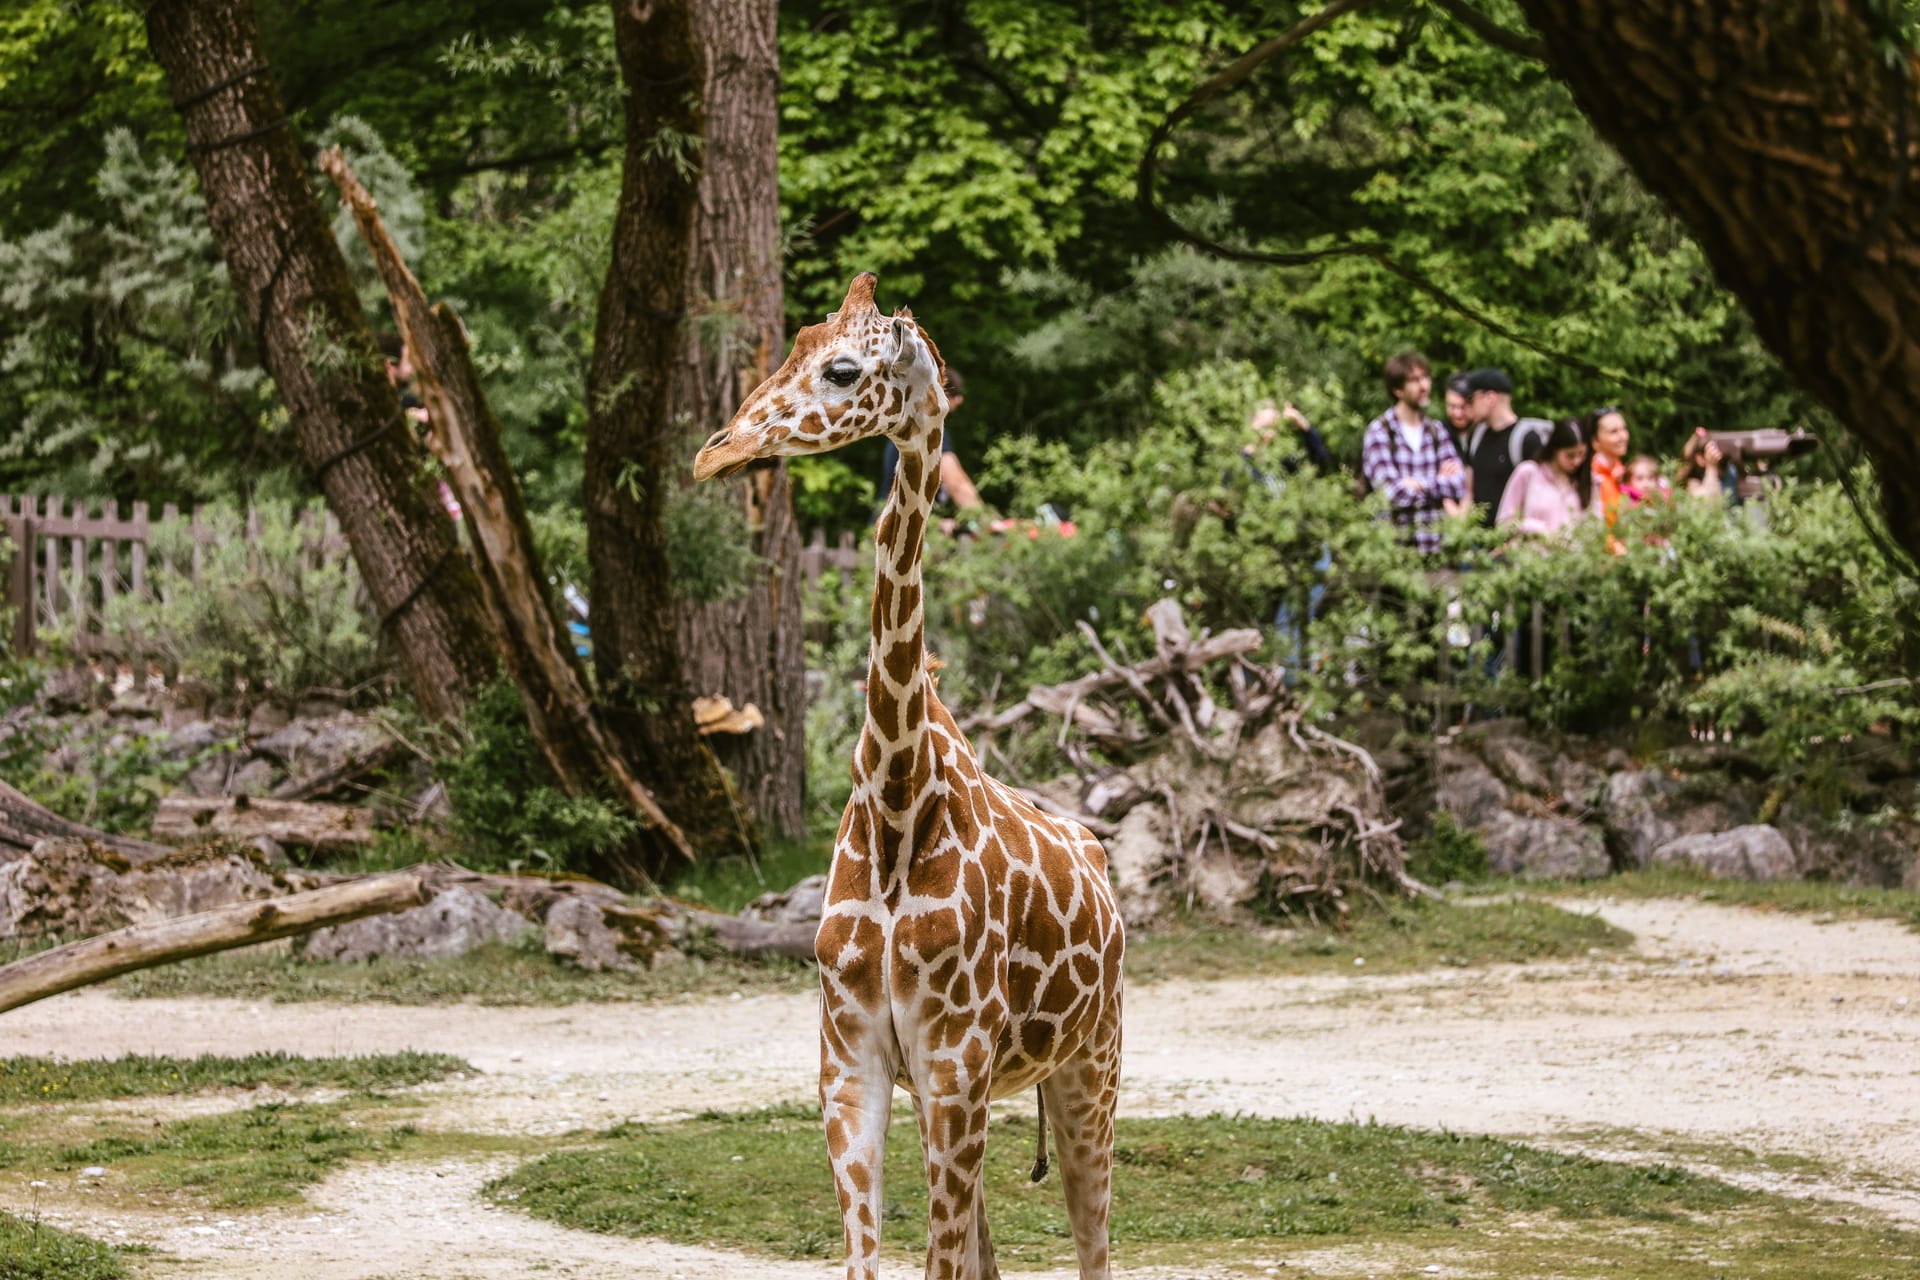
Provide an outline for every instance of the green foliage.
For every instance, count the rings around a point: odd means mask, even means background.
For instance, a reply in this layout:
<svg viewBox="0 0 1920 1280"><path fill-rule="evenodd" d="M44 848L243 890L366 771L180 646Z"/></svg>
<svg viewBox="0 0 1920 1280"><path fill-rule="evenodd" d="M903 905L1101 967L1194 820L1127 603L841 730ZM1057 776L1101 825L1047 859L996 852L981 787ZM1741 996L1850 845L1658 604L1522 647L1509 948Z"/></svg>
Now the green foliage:
<svg viewBox="0 0 1920 1280"><path fill-rule="evenodd" d="M129 491L153 501L215 494L233 481L235 464L244 459L257 468L276 463L290 447L270 411L273 400L187 169L117 129L106 138L106 156L95 180L102 212L90 218L66 211L34 230L0 241L0 409L9 424L0 449L0 481L78 496Z"/></svg>
<svg viewBox="0 0 1920 1280"><path fill-rule="evenodd" d="M1432 816L1428 829L1406 846L1406 866L1409 873L1425 883L1436 886L1455 881L1474 882L1486 879L1489 868L1489 851L1477 833L1457 826L1451 815L1443 810L1437 810Z"/></svg>
<svg viewBox="0 0 1920 1280"><path fill-rule="evenodd" d="M805 531L821 530L831 535L844 530L857 530L869 524L878 501L875 483L839 458L827 454L789 458L787 465L795 517L800 528Z"/></svg>
<svg viewBox="0 0 1920 1280"><path fill-rule="evenodd" d="M247 1089L268 1087L285 1090L332 1088L362 1092L405 1087L441 1079L468 1066L461 1060L440 1054L407 1051L398 1054L303 1058L281 1052L259 1053L237 1058L206 1055L189 1059L130 1054L114 1060L57 1061L31 1057L0 1058L0 1105L68 1102L195 1093L217 1089Z"/></svg>
<svg viewBox="0 0 1920 1280"><path fill-rule="evenodd" d="M0 1280L125 1280L129 1273L124 1260L125 1250L47 1225L0 1211Z"/></svg>
<svg viewBox="0 0 1920 1280"><path fill-rule="evenodd" d="M535 743L515 686L503 679L492 684L475 699L436 768L448 787L464 862L478 869L569 871L588 866L594 854L626 844L639 830L639 821L606 797L572 797L559 790Z"/></svg>
<svg viewBox="0 0 1920 1280"><path fill-rule="evenodd" d="M747 589L749 576L758 558L737 495L715 485L676 488L667 503L665 525L666 549L675 589L684 598L699 603L710 603L739 597Z"/></svg>
<svg viewBox="0 0 1920 1280"><path fill-rule="evenodd" d="M86 721L80 727L32 715L20 718L0 743L0 778L62 817L112 833L145 835L161 798L173 791L207 757L228 749L228 744L214 744L194 754L171 759L164 749L164 738L123 729L108 721Z"/></svg>
<svg viewBox="0 0 1920 1280"><path fill-rule="evenodd" d="M105 622L127 651L164 653L183 675L206 682L218 696L290 703L313 691L361 697L383 681L387 668L371 623L356 602L361 588L352 558L322 544L322 507L262 497L253 505L258 530L248 537L247 518L236 508L217 503L200 509L199 582L191 571L195 552L192 528L180 522L156 528L148 565L155 598L116 597Z"/></svg>

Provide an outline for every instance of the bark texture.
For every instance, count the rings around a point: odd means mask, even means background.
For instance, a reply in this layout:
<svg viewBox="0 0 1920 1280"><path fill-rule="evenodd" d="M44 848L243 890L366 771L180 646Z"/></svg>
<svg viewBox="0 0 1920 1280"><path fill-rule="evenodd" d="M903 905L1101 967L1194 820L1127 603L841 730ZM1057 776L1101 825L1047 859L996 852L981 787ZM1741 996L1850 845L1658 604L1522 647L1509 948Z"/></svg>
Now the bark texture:
<svg viewBox="0 0 1920 1280"><path fill-rule="evenodd" d="M685 291L696 316L683 340L672 392L676 421L682 424L682 459L729 420L743 398L776 368L785 355L777 158L779 60L775 0L695 0L691 12L705 56L705 121L698 195ZM677 616L689 680L696 693L725 695L737 708L752 703L765 715L765 726L741 735L715 735L707 741L737 781L742 798L764 827L788 836L802 834L805 788L805 702L799 529L795 523L785 465L752 471L728 486L725 499L743 504L758 556L749 588L740 598L706 605L683 602Z"/></svg>
<svg viewBox="0 0 1920 1280"><path fill-rule="evenodd" d="M1757 6L1732 0L1521 0L1523 11L1545 40L1549 63L1597 127L1649 188L1663 198L1701 244L1721 282L1743 301L1768 347L1861 439L1877 466L1893 537L1911 554L1920 555L1920 437L1910 414L1920 389L1920 197L1909 169L1920 128L1920 61L1905 50L1887 6L1860 0L1806 0Z"/></svg>
<svg viewBox="0 0 1920 1280"><path fill-rule="evenodd" d="M623 180L609 271L598 302L594 353L589 373L589 417L584 495L589 539L594 659L601 692L603 721L639 774L659 783L658 799L697 849L717 849L743 836L738 809L714 756L696 737L665 540L665 511L683 466L685 425L676 420L672 388L690 318L686 291L698 194L698 139L703 129L704 58L688 0L655 0L645 6L613 0L614 31L626 94Z"/></svg>
<svg viewBox="0 0 1920 1280"><path fill-rule="evenodd" d="M158 0L145 10L149 45L165 73L183 122L214 234L293 425L301 453L341 522L369 592L419 706L430 716L454 715L498 669L493 640L477 582L425 477L423 449L405 425L351 284L346 264L321 213L281 98L261 48L256 17L249 0Z"/></svg>
<svg viewBox="0 0 1920 1280"><path fill-rule="evenodd" d="M549 593L522 494L473 362L463 325L445 304L431 306L389 235L374 203L336 146L322 157L322 165L352 212L388 292L401 333L413 355L430 424L429 442L460 502L484 596L535 739L562 789L575 797L610 791L649 824L653 839L667 848L633 862L627 850L607 850L585 869L620 884L646 880L648 864L658 868L666 850L690 860L694 855L684 836L622 758L596 716L586 676Z"/></svg>

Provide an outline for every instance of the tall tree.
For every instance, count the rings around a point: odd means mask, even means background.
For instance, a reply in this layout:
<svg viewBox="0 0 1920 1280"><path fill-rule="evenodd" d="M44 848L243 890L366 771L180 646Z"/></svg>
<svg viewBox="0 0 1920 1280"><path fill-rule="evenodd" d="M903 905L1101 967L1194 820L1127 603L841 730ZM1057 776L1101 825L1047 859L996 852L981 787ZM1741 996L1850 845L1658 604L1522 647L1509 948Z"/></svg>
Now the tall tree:
<svg viewBox="0 0 1920 1280"><path fill-rule="evenodd" d="M343 257L319 206L262 46L249 0L158 0L146 9L148 45L166 74L204 195L209 223L294 428L302 455L343 526L385 632L389 634L418 705L432 717L453 714L499 670L495 644L476 578L431 487L422 448L407 426L378 357Z"/></svg>
<svg viewBox="0 0 1920 1280"><path fill-rule="evenodd" d="M1920 436L1911 423L1920 390L1920 202L1913 197L1916 116L1920 111L1920 59L1908 46L1897 6L1880 0L1807 0L1756 7L1733 0L1520 0L1545 42L1548 60L1584 111L1648 187L1664 199L1700 243L1721 282L1743 301L1765 343L1866 445L1881 479L1890 533L1911 555L1920 556Z"/></svg>
<svg viewBox="0 0 1920 1280"><path fill-rule="evenodd" d="M670 397L685 456L729 419L741 400L784 359L782 264L778 178L779 59L775 0L694 0L691 13L705 57L704 113L698 197L685 291L694 314L684 333ZM709 604L683 600L679 618L684 660L696 692L725 694L736 706L757 705L766 723L750 733L715 737L716 754L733 772L743 798L765 826L789 836L802 833L805 789L805 704L799 535L784 464L755 471L734 486L733 500L742 502L755 553L743 594Z"/></svg>
<svg viewBox="0 0 1920 1280"><path fill-rule="evenodd" d="M705 55L689 0L612 1L615 41L626 93L624 169L610 265L600 296L588 383L589 413L585 483L596 669L606 723L640 774L659 783L659 799L696 847L718 848L732 836L738 814L720 765L695 735L667 542L667 509L687 462L686 431L672 393L691 321L688 289L699 191L698 144L704 125Z"/></svg>

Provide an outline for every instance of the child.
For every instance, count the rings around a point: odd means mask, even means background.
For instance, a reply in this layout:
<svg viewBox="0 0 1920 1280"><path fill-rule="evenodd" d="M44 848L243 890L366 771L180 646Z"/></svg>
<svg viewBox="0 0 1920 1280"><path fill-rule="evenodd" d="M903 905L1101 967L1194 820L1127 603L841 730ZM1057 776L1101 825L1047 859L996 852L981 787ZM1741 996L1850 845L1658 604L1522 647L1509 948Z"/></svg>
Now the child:
<svg viewBox="0 0 1920 1280"><path fill-rule="evenodd" d="M1643 454L1634 457L1628 466L1626 481L1621 488L1621 493L1635 505L1648 501L1664 501L1669 495L1667 483L1661 475L1659 464L1653 457Z"/></svg>

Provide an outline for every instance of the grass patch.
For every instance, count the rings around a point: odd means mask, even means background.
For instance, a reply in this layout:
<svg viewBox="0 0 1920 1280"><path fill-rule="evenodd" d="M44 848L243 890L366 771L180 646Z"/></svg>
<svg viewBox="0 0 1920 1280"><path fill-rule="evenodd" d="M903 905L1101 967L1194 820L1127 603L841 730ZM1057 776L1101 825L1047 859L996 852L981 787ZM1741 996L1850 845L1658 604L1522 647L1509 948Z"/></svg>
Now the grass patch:
<svg viewBox="0 0 1920 1280"><path fill-rule="evenodd" d="M664 888L670 894L724 913L735 913L766 892L785 889L807 877L826 873L831 861L833 831L828 831L822 836L796 840L770 841L755 863L741 857L715 858L696 863Z"/></svg>
<svg viewBox="0 0 1920 1280"><path fill-rule="evenodd" d="M368 1112L337 1104L273 1104L142 1128L125 1126L80 1143L0 1144L0 1169L24 1170L39 1178L98 1165L109 1169L113 1187L143 1194L183 1193L216 1210L246 1208L290 1199L350 1158L395 1153L419 1135L412 1125L377 1123Z"/></svg>
<svg viewBox="0 0 1920 1280"><path fill-rule="evenodd" d="M387 1088L402 1088L438 1079L471 1067L450 1055L410 1052L382 1055L306 1058L275 1052L237 1058L208 1055L190 1059L129 1055L113 1061L89 1060L62 1062L33 1057L0 1058L0 1105L53 1102L78 1102L152 1095L178 1095L223 1088L274 1088L297 1090L330 1087L365 1093Z"/></svg>
<svg viewBox="0 0 1920 1280"><path fill-rule="evenodd" d="M1476 1275L1618 1274L1623 1253L1650 1262L1630 1272L1648 1276L1728 1274L1672 1268L1695 1251L1736 1259L1740 1275L1861 1277L1864 1258L1892 1271L1920 1256L1920 1237L1826 1219L1821 1206L1750 1192L1668 1166L1608 1163L1490 1139L1380 1125L1216 1117L1121 1120L1116 1145L1114 1241L1130 1263L1195 1259L1213 1248L1244 1261L1254 1242L1282 1248L1404 1241L1442 1248L1472 1245ZM814 1109L794 1106L651 1127L621 1126L590 1148L550 1155L488 1185L488 1196L543 1218L594 1231L712 1244L779 1256L826 1257L839 1249L839 1219ZM1057 1177L1039 1189L1025 1185L1034 1120L1026 1113L996 1120L988 1157L986 1200L999 1256L1026 1266L1068 1266L1073 1254ZM897 1121L887 1160L883 1237L889 1249L909 1255L925 1250L926 1201L913 1125Z"/></svg>
<svg viewBox="0 0 1920 1280"><path fill-rule="evenodd" d="M1566 897L1662 898L1677 897L1796 913L1829 914L1837 918L1875 918L1896 920L1920 931L1920 892L1813 881L1755 882L1711 879L1685 868L1667 867L1624 873L1599 881L1575 882L1551 886L1551 891ZM1538 883L1525 885L1527 892L1544 891Z"/></svg>
<svg viewBox="0 0 1920 1280"><path fill-rule="evenodd" d="M796 961L695 957L681 963L633 973L590 973L548 956L536 946L486 945L463 956L445 959L385 958L361 964L312 963L272 944L127 975L114 983L120 994L136 997L213 996L295 1002L321 1000L429 1005L468 1001L487 1006L562 1005L585 1001L650 1001L721 996L735 991L768 992L814 990L818 984L811 966Z"/></svg>
<svg viewBox="0 0 1920 1280"><path fill-rule="evenodd" d="M1592 915L1578 914L1536 899L1515 897L1470 903L1411 901L1357 909L1338 928L1230 929L1209 923L1177 921L1149 932L1135 931L1128 939L1127 976L1134 983L1180 978L1347 972L1398 972L1443 966L1455 967L1573 958L1598 950L1619 950L1631 945L1631 935Z"/></svg>
<svg viewBox="0 0 1920 1280"><path fill-rule="evenodd" d="M124 1280L128 1273L123 1259L125 1251L85 1237L0 1212L0 1280Z"/></svg>
<svg viewBox="0 0 1920 1280"><path fill-rule="evenodd" d="M395 958L354 965L307 962L276 945L213 956L122 977L115 989L134 997L210 996L287 1001L328 1000L429 1006L466 1000L485 1005L558 1005L587 1001L654 1001L719 997L741 991L752 993L811 992L818 984L812 964L775 958L751 961L723 955L694 956L679 964L633 973L588 973L548 956L535 945L489 945L457 958L432 960ZM1353 972L1379 972L1571 958L1630 945L1631 936L1599 919L1528 897L1464 903L1419 901L1359 907L1337 927L1226 926L1196 919L1171 921L1130 935L1127 966L1130 982L1274 974ZM747 887L733 880L736 897Z"/></svg>

